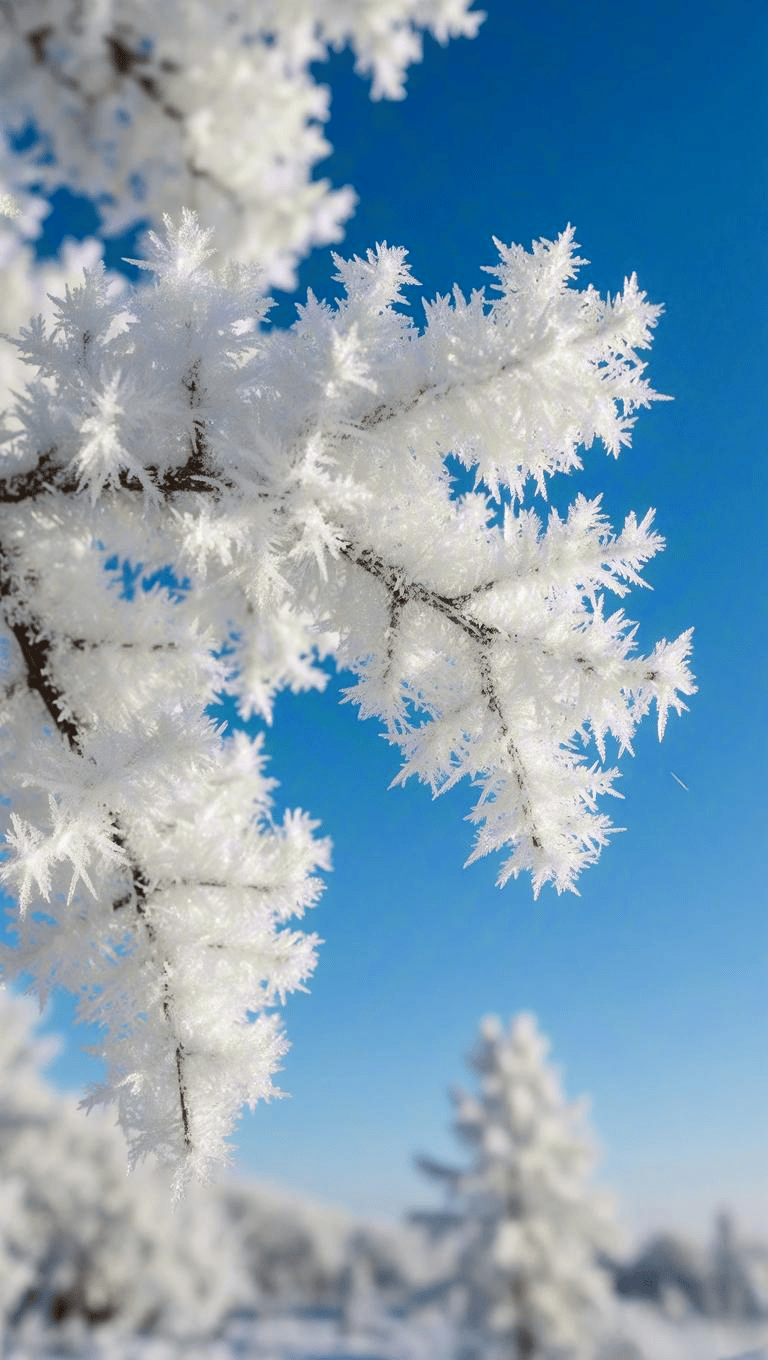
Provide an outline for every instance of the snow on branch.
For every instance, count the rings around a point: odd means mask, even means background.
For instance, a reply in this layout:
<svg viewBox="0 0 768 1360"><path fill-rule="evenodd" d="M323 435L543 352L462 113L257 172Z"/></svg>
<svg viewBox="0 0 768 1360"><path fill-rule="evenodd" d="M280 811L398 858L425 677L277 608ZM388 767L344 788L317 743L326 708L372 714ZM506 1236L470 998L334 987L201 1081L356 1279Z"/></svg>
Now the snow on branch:
<svg viewBox="0 0 768 1360"><path fill-rule="evenodd" d="M2 878L27 907L6 963L79 992L84 1013L111 1028L111 1088L138 1155L156 1146L186 1174L220 1156L238 1104L267 1096L285 1043L273 1008L312 971L316 941L284 924L314 904L329 851L303 813L275 825L259 744L225 738L207 713L218 694L232 695L242 716L269 716L276 691L324 686L326 655L357 675L346 697L380 720L403 760L396 783L415 775L438 794L466 776L479 788L473 858L504 851L499 881L530 871L534 885L569 889L606 843L612 827L598 800L615 791L606 742L628 752L638 723L655 703L660 729L694 689L688 666L689 633L639 655L632 622L605 602L643 584L642 569L663 546L649 512L612 530L599 503L578 494L566 514L540 518L525 498L557 473L573 471L596 438L614 455L628 441L636 411L656 399L640 360L659 314L631 278L613 300L574 286L579 265L572 229L532 249L499 247L498 299L455 293L429 304L421 331L402 304L413 282L402 250L380 245L363 260L336 261L343 294L333 307L309 297L290 331L269 330L260 279L246 266L215 268L208 233L186 212L149 241L153 286L117 296L98 267L59 300L53 329L36 320L21 334L19 352L37 372L10 417L0 469L0 595L6 623L3 745L12 801ZM159 585L126 598L105 566L120 560L148 579L170 565L186 589L175 598ZM449 454L476 473L475 490L456 496L449 472Z"/></svg>
<svg viewBox="0 0 768 1360"><path fill-rule="evenodd" d="M312 66L347 46L354 52L357 72L372 78L372 98L402 98L408 66L421 58L423 31L442 41L475 35L484 16L460 0L356 0L353 5L323 0L250 0L234 7L186 0L181 14L177 0L113 0L107 5L82 5L71 0L5 0L0 9L0 115L3 127L18 133L33 126L38 139L25 154L10 158L17 188L40 184L48 196L62 185L97 202L106 235L117 235L139 222L158 221L162 212L192 205L206 223L216 222L219 242L240 259L257 260L273 285L295 287L295 265L315 245L339 240L357 199L351 187L333 189L328 180L313 177L314 166L332 151L322 132L329 115L329 90L315 81Z"/></svg>

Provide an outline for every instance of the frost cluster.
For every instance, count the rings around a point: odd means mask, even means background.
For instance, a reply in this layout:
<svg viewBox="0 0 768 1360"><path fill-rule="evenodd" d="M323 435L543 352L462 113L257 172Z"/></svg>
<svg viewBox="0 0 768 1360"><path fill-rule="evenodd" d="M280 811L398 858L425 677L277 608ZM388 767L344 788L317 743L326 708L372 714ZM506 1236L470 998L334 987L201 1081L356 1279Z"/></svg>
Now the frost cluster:
<svg viewBox="0 0 768 1360"><path fill-rule="evenodd" d="M469 12L469 0L250 0L213 4L206 0L108 0L6 0L0 7L0 127L17 134L33 128L36 136L23 157L15 156L15 188L34 183L48 195L62 185L95 201L107 236L120 233L138 222L158 222L162 213L193 208L207 226L215 223L221 247L236 258L257 262L273 284L293 287L295 264L314 245L338 240L357 199L351 188L333 189L327 179L312 178L315 166L332 151L322 132L329 115L329 89L317 83L312 68L333 50L352 49L357 72L372 79L372 98L402 98L407 67L421 58L423 31L444 43L454 36L474 37L483 15Z"/></svg>
<svg viewBox="0 0 768 1360"><path fill-rule="evenodd" d="M403 759L398 782L415 775L439 794L466 775L480 792L469 819L478 827L471 858L503 852L499 882L529 871L535 885L569 889L607 841L611 826L597 800L615 789L607 739L628 750L637 722L656 704L659 729L691 690L688 633L641 656L630 620L605 602L642 582L641 567L663 546L648 513L612 531L597 500L577 496L566 514L540 517L525 499L553 475L580 467L579 447L599 439L613 455L628 441L635 411L654 399L640 358L658 314L632 278L612 300L573 285L579 265L571 229L531 250L499 245L497 300L455 293L428 304L422 330L403 305L412 279L402 250L380 246L364 259L336 260L341 297L332 308L310 297L290 330L268 330L259 283L248 266L212 267L210 234L187 212L149 239L152 285L116 293L98 266L58 301L52 329L39 318L23 331L19 351L36 372L8 418L0 477L0 586L5 622L2 749L8 795L4 883L19 898L18 944L5 963L79 994L83 1016L109 1028L110 1088L136 1155L156 1147L187 1176L219 1159L238 1107L268 1096L285 1043L273 1008L314 969L316 939L288 924L316 903L329 850L304 812L275 821L260 741L226 737L209 712L222 693L231 696L242 718L269 718L275 692L324 686L326 655L357 677L346 697L379 720ZM457 495L447 455L475 473L475 490Z"/></svg>
<svg viewBox="0 0 768 1360"><path fill-rule="evenodd" d="M315 170L332 149L323 132L330 111L330 90L315 79L317 66L333 51L351 48L358 73L371 80L372 98L402 98L408 66L421 58L424 32L445 44L451 37L475 35L483 16L469 11L467 0L243 0L236 5L193 0L4 0L0 16L0 331L15 335L34 312L50 313L47 294L58 294L101 256L105 242L92 236L80 245L66 241L56 258L39 258L39 240L52 195L62 188L92 200L100 239L161 221L161 214L193 207L205 225L215 225L220 246L236 258L258 263L264 284L294 287L296 264L315 246L339 240L357 199L352 187L335 188ZM26 382L12 348L0 343L0 406Z"/></svg>

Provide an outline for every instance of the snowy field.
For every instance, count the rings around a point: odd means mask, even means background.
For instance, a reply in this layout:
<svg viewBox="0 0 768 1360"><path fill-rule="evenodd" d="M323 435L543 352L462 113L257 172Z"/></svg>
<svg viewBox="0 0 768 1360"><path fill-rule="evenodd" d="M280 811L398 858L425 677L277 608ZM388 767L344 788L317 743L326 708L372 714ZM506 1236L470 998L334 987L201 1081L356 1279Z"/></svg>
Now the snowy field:
<svg viewBox="0 0 768 1360"><path fill-rule="evenodd" d="M231 1321L221 1337L182 1340L128 1337L102 1330L95 1336L74 1328L61 1335L53 1349L42 1334L31 1329L19 1343L2 1351L3 1360L254 1360L450 1360L450 1334L439 1320L417 1323L382 1317L357 1330L341 1330L337 1318L290 1314L269 1317L244 1314ZM753 1325L687 1319L671 1320L644 1304L616 1303L604 1341L595 1348L595 1360L768 1360L768 1321Z"/></svg>

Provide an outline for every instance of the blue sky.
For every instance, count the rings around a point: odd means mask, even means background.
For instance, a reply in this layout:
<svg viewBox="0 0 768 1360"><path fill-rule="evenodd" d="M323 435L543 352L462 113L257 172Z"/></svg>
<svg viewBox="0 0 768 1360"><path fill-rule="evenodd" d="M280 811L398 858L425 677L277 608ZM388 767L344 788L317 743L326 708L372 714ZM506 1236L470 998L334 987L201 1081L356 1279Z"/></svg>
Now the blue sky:
<svg viewBox="0 0 768 1360"><path fill-rule="evenodd" d="M655 387L676 399L640 414L632 449L615 462L594 447L583 471L552 488L557 502L601 490L613 522L653 505L669 547L647 572L654 589L627 601L645 649L693 624L699 692L660 746L649 722L623 766L624 803L610 809L628 829L580 881L581 897L558 897L547 888L535 904L525 880L498 891L492 862L461 870L471 842L468 788L435 801L416 784L388 792L397 754L335 694L280 698L268 744L286 805L308 807L335 839L335 870L312 923L325 940L311 994L290 1000L285 1018L293 1046L281 1080L292 1096L246 1117L237 1136L242 1170L362 1212L392 1217L435 1196L411 1167L415 1151L454 1156L446 1088L465 1077L463 1062L482 1014L534 1010L571 1094L589 1093L602 1154L600 1180L616 1191L624 1219L636 1232L657 1223L706 1232L714 1209L730 1203L746 1228L768 1234L768 1154L766 836L765 424L760 370L766 342L766 114L768 15L758 0L696 7L674 0L630 8L601 0L543 0L536 8L488 0L489 16L475 41L426 45L425 62L411 72L405 102L372 104L345 54L331 61L333 155L319 171L361 195L343 250L360 253L380 239L406 246L425 295L488 282L478 267L495 261L491 236L527 244L573 223L589 265L581 279L615 292L633 269L652 300L666 305L649 362ZM328 251L306 262L299 289L334 295ZM71 1053L57 1062L56 1079L71 1088L93 1075L87 1060ZM65 1025L69 1008L60 1004L48 1024ZM281 298L279 317L291 320L293 301Z"/></svg>

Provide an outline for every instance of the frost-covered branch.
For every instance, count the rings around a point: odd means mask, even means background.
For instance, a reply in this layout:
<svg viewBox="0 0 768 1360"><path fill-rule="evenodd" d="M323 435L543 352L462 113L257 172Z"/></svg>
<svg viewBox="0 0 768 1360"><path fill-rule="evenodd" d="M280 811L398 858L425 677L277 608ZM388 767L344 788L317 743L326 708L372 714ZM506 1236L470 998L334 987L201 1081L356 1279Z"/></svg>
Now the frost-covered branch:
<svg viewBox="0 0 768 1360"><path fill-rule="evenodd" d="M38 258L38 240L52 195L61 188L90 199L98 220L94 230L100 239L161 222L161 213L192 205L231 255L260 264L263 283L293 287L297 263L316 245L339 240L357 199L351 187L335 188L315 174L317 164L333 150L322 132L329 115L330 90L316 82L315 64L347 46L354 52L357 72L372 79L372 98L401 98L408 66L420 59L423 32L441 41L476 34L483 15L469 11L466 0L360 0L340 6L336 0L247 0L235 7L198 0L113 0L107 5L82 4L80 0L1 0L0 17L0 332L13 335L37 311L50 317L49 294L57 294L102 256L104 240L63 241L58 258ZM5 340L0 342L0 409L27 379Z"/></svg>
<svg viewBox="0 0 768 1360"><path fill-rule="evenodd" d="M423 31L443 41L476 33L483 15L469 12L467 0L371 0L341 5L335 0L250 0L236 7L186 0L182 13L176 0L114 0L107 6L84 6L77 0L4 0L0 8L0 117L3 127L18 132L34 126L39 140L22 156L11 157L10 172L16 185L42 184L48 194L61 184L96 201L108 236L139 222L157 222L162 212L193 206L206 224L216 224L219 240L230 254L257 261L273 283L292 287L296 262L315 244L338 240L356 201L351 188L333 190L327 180L312 179L313 167L332 150L321 132L329 114L329 91L314 80L311 67L334 50L351 47L359 73L373 78L372 97L402 98L407 67L420 59Z"/></svg>
<svg viewBox="0 0 768 1360"><path fill-rule="evenodd" d="M117 296L98 268L58 300L54 329L37 320L21 334L20 353L38 371L10 415L0 475L1 597L7 625L5 757L12 802L2 878L21 898L20 948L8 962L84 994L83 1010L113 1029L111 1088L138 1154L153 1146L189 1170L220 1154L236 1105L268 1094L284 1043L272 1008L313 969L315 938L286 930L285 921L314 903L327 851L303 813L274 826L259 744L224 738L208 712L222 693L235 699L241 718L270 718L275 693L325 685L324 656L356 674L347 697L381 722L403 760L397 783L415 774L438 794L467 775L481 791L470 818L478 827L472 858L504 850L500 882L528 870L535 887L571 888L611 833L598 799L615 789L607 742L629 751L635 727L655 703L660 727L694 689L687 666L689 634L638 655L633 624L605 598L626 595L662 544L649 512L612 531L599 503L577 495L566 514L541 519L526 498L558 473L575 470L595 438L615 455L629 440L636 411L655 399L640 359L658 315L631 278L613 300L574 286L579 261L571 229L530 251L499 246L498 299L459 294L428 304L422 331L402 307L410 276L402 250L379 247L365 259L336 260L343 294L333 307L310 297L290 331L268 330L260 279L247 267L212 268L210 238L189 212L149 240L152 286ZM116 571L148 584L170 566L181 588L120 591ZM456 494L448 455L476 474L473 492Z"/></svg>
<svg viewBox="0 0 768 1360"><path fill-rule="evenodd" d="M19 891L21 947L12 964L36 974L41 990L60 982L81 994L82 1015L113 1027L111 1080L136 1156L157 1149L178 1168L177 1185L223 1155L223 1141L242 1103L272 1094L271 1077L286 1046L271 1008L313 970L316 939L280 928L285 917L314 903L320 887L310 871L327 864L327 847L312 840L312 823L300 815L287 818L281 829L268 822L269 782L261 778L259 748L244 737L206 752L206 780L184 754L195 742L179 712L179 748L171 749L149 701L165 698L172 711L181 710L174 687L163 695L162 679L148 687L144 709L133 693L131 749L121 771L119 753L98 739L96 710L82 717L83 689L76 684L76 655L94 693L99 682L116 689L115 661L126 680L125 661L114 652L136 651L138 666L146 667L147 653L183 651L183 641L152 642L147 636L147 617L131 619L133 639L71 638L60 610L52 613L62 632L57 639L25 599L23 572L13 571L10 552L2 551L0 584L9 630L17 645L16 659L7 657L6 724L19 723L15 753L21 760L20 783L5 840L16 854L5 877ZM144 819L131 808L131 776L146 793L163 763L164 798L147 802ZM42 699L42 716L53 723L42 749L20 724L36 721L24 694ZM230 949L226 964L204 965L206 948ZM199 938L189 937L197 902L205 922ZM73 871L65 901L61 873L68 864ZM94 627L98 620L86 603L82 623ZM76 886L81 879L93 901L83 902ZM62 740L68 759L56 750L55 736ZM167 815L159 825L150 824L164 809ZM57 683L59 669L69 683ZM216 841L225 836L228 853Z"/></svg>

